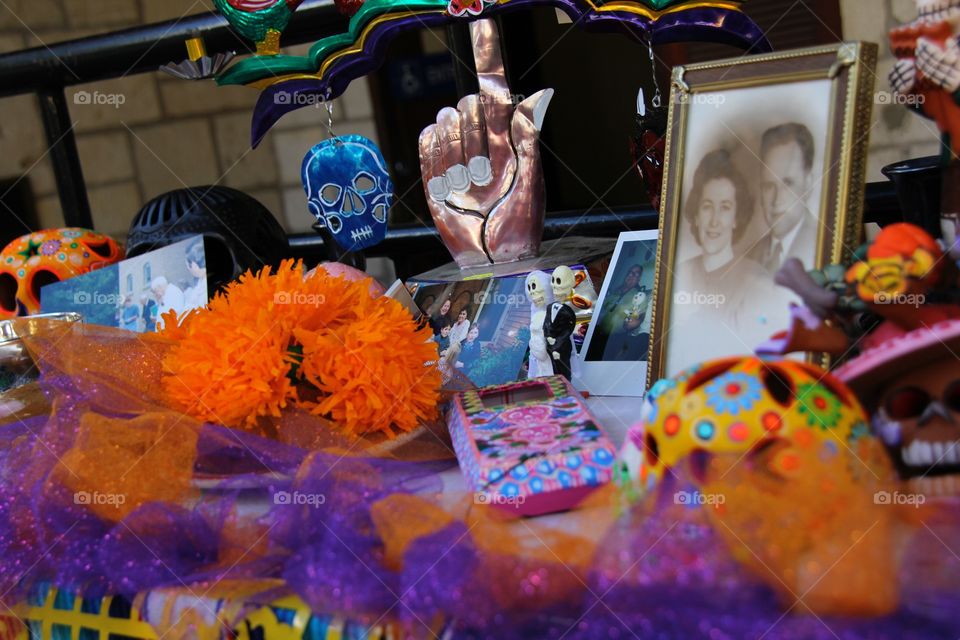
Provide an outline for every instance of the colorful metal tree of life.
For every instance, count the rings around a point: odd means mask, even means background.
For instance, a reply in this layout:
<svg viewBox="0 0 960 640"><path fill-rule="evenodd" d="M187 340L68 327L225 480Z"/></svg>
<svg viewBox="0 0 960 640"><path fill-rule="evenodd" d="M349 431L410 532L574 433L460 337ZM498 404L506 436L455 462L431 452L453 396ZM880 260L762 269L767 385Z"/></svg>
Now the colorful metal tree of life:
<svg viewBox="0 0 960 640"><path fill-rule="evenodd" d="M688 41L716 41L756 52L770 51L770 46L759 26L743 13L740 0L626 0L615 2L599 2L595 0L382 0L365 0L359 3L341 3L341 8L352 15L347 31L318 40L305 56L280 55L276 49L280 33L288 21L292 2L260 0L217 0L218 7L236 29L257 42L259 54L236 63L216 77L220 85L247 85L264 91L253 114L252 143L256 147L273 125L287 113L322 99L330 100L342 94L351 81L376 69L382 64L389 43L397 34L410 29L432 28L453 23L491 17L505 11L551 6L568 14L576 25L595 30L624 30L634 37L654 45Z"/></svg>
<svg viewBox="0 0 960 640"><path fill-rule="evenodd" d="M262 55L274 55L279 52L280 36L296 10L303 0L214 0L215 5L237 31L257 44L257 54Z"/></svg>
<svg viewBox="0 0 960 640"><path fill-rule="evenodd" d="M311 213L317 218L318 224L329 229L337 245L344 251L353 251L368 248L377 244L385 238L389 211L394 199L392 182L383 155L375 143L365 137L353 134L325 140L312 148L305 156L302 167L302 179Z"/></svg>

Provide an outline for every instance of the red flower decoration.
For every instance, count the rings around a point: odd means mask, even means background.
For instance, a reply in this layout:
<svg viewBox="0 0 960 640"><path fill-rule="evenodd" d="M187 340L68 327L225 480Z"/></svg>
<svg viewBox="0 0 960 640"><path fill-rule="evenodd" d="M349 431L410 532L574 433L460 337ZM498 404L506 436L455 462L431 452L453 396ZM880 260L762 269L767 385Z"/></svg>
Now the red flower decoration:
<svg viewBox="0 0 960 640"><path fill-rule="evenodd" d="M341 14L347 17L351 17L359 11L365 0L335 0L335 5Z"/></svg>
<svg viewBox="0 0 960 640"><path fill-rule="evenodd" d="M484 8L484 4L483 0L450 0L447 11L450 15L458 17L468 14L475 16L480 15Z"/></svg>

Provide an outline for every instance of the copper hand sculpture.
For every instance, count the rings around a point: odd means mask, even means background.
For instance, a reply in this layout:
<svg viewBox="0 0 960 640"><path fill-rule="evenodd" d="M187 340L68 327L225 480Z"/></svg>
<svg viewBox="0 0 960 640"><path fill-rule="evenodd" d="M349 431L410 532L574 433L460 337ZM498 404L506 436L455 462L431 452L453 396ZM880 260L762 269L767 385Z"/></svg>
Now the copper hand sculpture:
<svg viewBox="0 0 960 640"><path fill-rule="evenodd" d="M497 28L492 20L480 20L471 24L471 34L480 92L460 99L456 109L447 107L438 112L437 123L429 126L422 132L419 140L422 175L431 213L443 241L459 266L465 267L513 261L538 255L542 235L545 211L544 187L538 139L545 114L553 93L553 89L541 90L515 106L505 76Z"/></svg>

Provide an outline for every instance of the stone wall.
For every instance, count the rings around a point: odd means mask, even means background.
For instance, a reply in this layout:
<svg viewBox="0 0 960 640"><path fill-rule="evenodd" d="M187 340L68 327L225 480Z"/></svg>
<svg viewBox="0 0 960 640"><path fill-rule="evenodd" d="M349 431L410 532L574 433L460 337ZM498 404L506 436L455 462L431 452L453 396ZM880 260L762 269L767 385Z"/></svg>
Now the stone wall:
<svg viewBox="0 0 960 640"><path fill-rule="evenodd" d="M880 44L880 52L876 83L876 95L870 141L870 154L867 180L872 181L885 180L880 171L883 166L903 159L939 154L940 134L933 122L909 111L906 107L890 103L890 88L887 77L895 62L889 47L887 34L890 29L915 19L917 12L914 0L840 0L843 22L844 39L871 41Z"/></svg>
<svg viewBox="0 0 960 640"><path fill-rule="evenodd" d="M245 87L217 87L212 81L200 82L182 81L156 72L70 88L67 93L97 229L123 238L130 221L143 202L171 189L216 183L244 190L263 202L290 231L308 231L313 220L306 210L300 179L300 164L307 150L326 136L326 110L308 108L284 118L255 151L249 148L250 117L259 93ZM8 0L0 6L0 53L62 41L140 24L176 19L212 9L212 0ZM23 96L0 101L0 179L28 176L35 197L41 226L62 226L62 214L35 96ZM367 82L358 80L334 106L335 132L358 133L377 139Z"/></svg>

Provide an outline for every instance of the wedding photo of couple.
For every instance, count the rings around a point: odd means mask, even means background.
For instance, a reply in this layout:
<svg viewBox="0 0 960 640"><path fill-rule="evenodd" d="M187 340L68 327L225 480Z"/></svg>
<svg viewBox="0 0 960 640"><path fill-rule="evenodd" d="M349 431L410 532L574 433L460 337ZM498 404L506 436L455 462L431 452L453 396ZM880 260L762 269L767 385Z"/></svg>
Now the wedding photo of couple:
<svg viewBox="0 0 960 640"><path fill-rule="evenodd" d="M679 207L676 259L671 269L672 283L670 329L684 337L668 351L668 370L675 371L705 359L728 355L732 344L743 354L787 325L791 292L775 284L773 277L788 258L798 258L810 269L816 260L821 224L821 199L827 131L826 113L760 109L758 103L772 99L769 88L730 91L722 104L692 108L681 201ZM751 117L761 111L767 120ZM704 135L694 134L698 126Z"/></svg>

